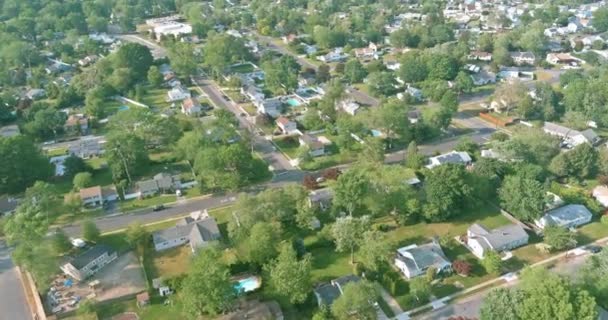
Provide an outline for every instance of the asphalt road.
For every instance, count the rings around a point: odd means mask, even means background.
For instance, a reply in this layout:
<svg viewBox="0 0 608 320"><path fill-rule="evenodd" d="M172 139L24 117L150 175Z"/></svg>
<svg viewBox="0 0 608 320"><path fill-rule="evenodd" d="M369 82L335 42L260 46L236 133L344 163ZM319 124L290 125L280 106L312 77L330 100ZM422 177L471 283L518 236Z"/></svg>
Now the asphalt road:
<svg viewBox="0 0 608 320"><path fill-rule="evenodd" d="M32 319L31 312L27 304L26 296L18 273L11 259L9 250L3 241L0 241L0 320L28 320Z"/></svg>
<svg viewBox="0 0 608 320"><path fill-rule="evenodd" d="M66 141L47 144L42 144L41 146L43 150L57 149L61 149L65 148L69 149L70 147L78 145L80 141L89 140L97 140L101 143L105 142L105 138L106 137L102 136L86 135L88 136L82 136L77 139L75 139L71 141Z"/></svg>
<svg viewBox="0 0 608 320"><path fill-rule="evenodd" d="M151 51L152 56L156 59L161 59L167 57L167 50L153 41L146 39L136 34L127 34L123 35L116 36L120 39L129 42L138 43L142 45L147 46Z"/></svg>
<svg viewBox="0 0 608 320"><path fill-rule="evenodd" d="M487 295L493 289L489 289L456 301L439 310L415 317L413 319L424 320L445 320L451 317L464 317L474 319L478 319L482 303ZM550 271L567 276L576 277L577 273L584 265L590 255L584 255L566 259L560 259ZM502 287L512 287L518 284L519 280L520 279L505 283Z"/></svg>

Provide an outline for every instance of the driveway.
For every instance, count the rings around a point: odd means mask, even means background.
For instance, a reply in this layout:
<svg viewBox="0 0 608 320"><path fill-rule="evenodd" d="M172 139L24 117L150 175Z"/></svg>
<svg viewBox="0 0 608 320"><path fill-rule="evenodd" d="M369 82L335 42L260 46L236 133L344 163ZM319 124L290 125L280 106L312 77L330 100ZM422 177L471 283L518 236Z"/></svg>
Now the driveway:
<svg viewBox="0 0 608 320"><path fill-rule="evenodd" d="M26 295L20 279L20 277L10 257L10 252L3 241L0 239L0 320L28 320L32 319L31 312L26 299Z"/></svg>

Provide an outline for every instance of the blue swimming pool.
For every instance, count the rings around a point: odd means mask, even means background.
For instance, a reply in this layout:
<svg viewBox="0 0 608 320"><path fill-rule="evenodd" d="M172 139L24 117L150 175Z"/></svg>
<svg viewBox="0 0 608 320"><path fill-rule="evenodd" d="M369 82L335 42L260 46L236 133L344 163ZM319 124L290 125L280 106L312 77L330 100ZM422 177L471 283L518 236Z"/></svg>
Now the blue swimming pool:
<svg viewBox="0 0 608 320"><path fill-rule="evenodd" d="M235 290L240 293L244 293L253 291L259 288L261 285L259 278L254 276L238 280L234 285Z"/></svg>
<svg viewBox="0 0 608 320"><path fill-rule="evenodd" d="M297 107L301 105L300 101L294 98L291 98L286 101L289 106L292 107Z"/></svg>
<svg viewBox="0 0 608 320"><path fill-rule="evenodd" d="M129 106L125 105L123 105L119 107L118 110L119 111L124 111L129 109Z"/></svg>

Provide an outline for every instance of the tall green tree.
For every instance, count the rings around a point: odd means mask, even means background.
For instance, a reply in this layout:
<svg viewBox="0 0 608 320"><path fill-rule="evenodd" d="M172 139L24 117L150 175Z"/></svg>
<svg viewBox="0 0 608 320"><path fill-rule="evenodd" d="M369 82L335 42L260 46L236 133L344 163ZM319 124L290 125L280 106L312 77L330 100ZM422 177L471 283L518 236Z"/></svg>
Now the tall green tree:
<svg viewBox="0 0 608 320"><path fill-rule="evenodd" d="M363 281L349 283L344 287L342 295L331 305L332 313L337 319L342 320L352 319L354 314L357 319L364 320L372 320L377 318L377 314L375 306L376 301L379 299L379 292L376 285L366 280L361 280Z"/></svg>
<svg viewBox="0 0 608 320"><path fill-rule="evenodd" d="M163 76L160 71L158 67L153 65L149 69L147 75L147 79L148 81L152 86L157 88L160 87L163 82Z"/></svg>
<svg viewBox="0 0 608 320"><path fill-rule="evenodd" d="M301 67L295 59L289 55L285 55L278 59L279 60L265 62L262 66L266 76L264 78L266 87L276 95L289 93L296 89L298 85L298 77Z"/></svg>
<svg viewBox="0 0 608 320"><path fill-rule="evenodd" d="M179 297L182 303L185 312L193 318L199 318L204 315L209 315L214 316L230 309L235 300L236 295L231 278L228 267L221 262L222 253L216 246L211 246L198 251L192 259L190 271L183 282L182 292Z"/></svg>
<svg viewBox="0 0 608 320"><path fill-rule="evenodd" d="M389 262L391 251L391 247L385 235L378 231L366 231L363 235L363 239L358 252L359 261L367 270L378 271L384 265Z"/></svg>
<svg viewBox="0 0 608 320"><path fill-rule="evenodd" d="M354 257L355 251L360 245L362 240L360 235L369 228L369 217L365 216L360 218L355 218L350 216L348 217L338 218L335 223L331 227L331 234L338 252L350 252L351 256L350 261L352 265L355 261Z"/></svg>
<svg viewBox="0 0 608 320"><path fill-rule="evenodd" d="M572 248L576 246L577 242L574 234L567 229L562 227L554 226L548 226L543 229L544 238L544 242L551 247L551 250L557 251Z"/></svg>
<svg viewBox="0 0 608 320"><path fill-rule="evenodd" d="M428 173L424 186L428 207L425 213L427 218L433 221L444 221L450 217L459 215L463 213L465 209L476 202L474 185L470 175L462 165L446 164L435 168Z"/></svg>
<svg viewBox="0 0 608 320"><path fill-rule="evenodd" d="M517 313L517 307L524 298L523 294L519 289L498 288L489 292L483 301L480 311L480 319L483 320L521 320L520 319Z"/></svg>
<svg viewBox="0 0 608 320"><path fill-rule="evenodd" d="M118 181L127 179L132 183L134 178L139 175L148 163L148 154L145 148L145 141L134 135L128 135L112 134L107 137L107 142L105 148L105 156L108 161L114 181Z"/></svg>
<svg viewBox="0 0 608 320"><path fill-rule="evenodd" d="M295 304L305 302L310 292L312 285L310 281L311 263L311 256L307 255L300 259L298 259L297 255L291 244L283 243L278 256L267 268L270 276L270 282L275 292L289 299L290 302Z"/></svg>
<svg viewBox="0 0 608 320"><path fill-rule="evenodd" d="M351 59L345 63L344 77L348 83L358 83L363 81L367 75L367 71L360 62L356 59Z"/></svg>
<svg viewBox="0 0 608 320"><path fill-rule="evenodd" d="M277 244L280 240L280 227L266 222L260 222L255 224L254 224L250 231L249 237L247 239L242 245L245 257L246 260L261 266L277 256Z"/></svg>
<svg viewBox="0 0 608 320"><path fill-rule="evenodd" d="M46 180L54 173L53 166L48 160L33 143L30 139L22 135L8 138L0 138L0 174L0 193L7 193L12 194L24 191L28 187L38 180Z"/></svg>
<svg viewBox="0 0 608 320"><path fill-rule="evenodd" d="M82 223L82 228L83 238L88 241L92 242L96 242L100 239L101 233L97 226L93 220L87 220Z"/></svg>
<svg viewBox="0 0 608 320"><path fill-rule="evenodd" d="M92 182L93 182L91 173L87 172L81 172L77 174L76 174L73 179L73 183L74 189L78 190L92 186Z"/></svg>
<svg viewBox="0 0 608 320"><path fill-rule="evenodd" d="M590 292L592 296L594 296L599 305L600 305L604 308L608 308L608 250L604 250L598 254L591 256L587 261L581 272L581 278L579 281L583 288Z"/></svg>
<svg viewBox="0 0 608 320"><path fill-rule="evenodd" d="M482 260L482 264L487 273L490 274L496 275L500 274L500 273L502 269L502 261L500 256L497 252L490 250L484 254L484 256Z"/></svg>
<svg viewBox="0 0 608 320"><path fill-rule="evenodd" d="M388 143L388 149L392 148L394 142L403 143L409 143L411 136L409 125L410 125L409 121L406 115L408 107L398 100L393 99L382 104L373 110L370 118L371 124L385 132ZM397 115L403 115L401 116L395 116Z"/></svg>
<svg viewBox="0 0 608 320"><path fill-rule="evenodd" d="M334 189L333 209L338 210L344 209L351 216L357 211L361 209L363 205L363 199L369 186L369 183L364 173L355 169L354 170L350 170L339 176Z"/></svg>
<svg viewBox="0 0 608 320"><path fill-rule="evenodd" d="M148 70L152 64L154 60L149 48L143 45L136 43L128 43L121 46L112 57L115 69L119 69L124 68L129 69L132 74L134 80L143 80L147 75Z"/></svg>
<svg viewBox="0 0 608 320"><path fill-rule="evenodd" d="M546 192L544 186L539 182L530 178L527 178L518 175L514 176L507 176L499 190L499 197L503 208L519 219L526 221L532 221L541 217L544 211L545 205Z"/></svg>

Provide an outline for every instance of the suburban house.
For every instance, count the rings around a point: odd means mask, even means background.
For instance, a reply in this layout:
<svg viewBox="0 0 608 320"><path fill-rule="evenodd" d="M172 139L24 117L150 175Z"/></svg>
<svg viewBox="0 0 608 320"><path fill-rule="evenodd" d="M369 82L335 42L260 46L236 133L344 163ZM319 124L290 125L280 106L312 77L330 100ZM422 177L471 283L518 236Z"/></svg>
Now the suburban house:
<svg viewBox="0 0 608 320"><path fill-rule="evenodd" d="M153 28L153 32L156 37L156 40L159 41L164 37L168 36L177 37L190 34L192 33L192 26L188 24L183 23L174 21L166 21L168 22L156 24Z"/></svg>
<svg viewBox="0 0 608 320"><path fill-rule="evenodd" d="M355 57L359 59L367 60L372 59L378 59L378 47L375 43L371 42L370 43L367 47L354 49Z"/></svg>
<svg viewBox="0 0 608 320"><path fill-rule="evenodd" d="M555 65L559 64L570 65L578 65L582 63L582 60L579 59L573 56L568 53L549 53L548 55L547 53L546 61L550 63Z"/></svg>
<svg viewBox="0 0 608 320"><path fill-rule="evenodd" d="M20 130L18 126L19 125L6 125L8 126L4 126L0 127L0 137L4 137L6 138L16 136L20 134Z"/></svg>
<svg viewBox="0 0 608 320"><path fill-rule="evenodd" d="M432 242L419 246L415 244L398 249L395 259L395 266L409 279L424 274L429 267L434 267L438 273L451 271L451 264L443 252L438 242L434 240Z"/></svg>
<svg viewBox="0 0 608 320"><path fill-rule="evenodd" d="M160 192L171 192L180 188L181 186L181 181L179 175L173 175L163 172L154 175L153 179L156 183Z"/></svg>
<svg viewBox="0 0 608 320"><path fill-rule="evenodd" d="M296 131L297 129L297 123L285 117L281 116L281 117L277 118L276 123L277 125L281 130L284 134L290 134Z"/></svg>
<svg viewBox="0 0 608 320"><path fill-rule="evenodd" d="M593 189L592 196L604 207L608 207L608 187L604 186L598 186Z"/></svg>
<svg viewBox="0 0 608 320"><path fill-rule="evenodd" d="M110 247L105 245L95 245L95 246L66 263L59 268L67 275L78 281L82 281L98 272L100 270L105 266L109 264L117 258L117 252Z"/></svg>
<svg viewBox="0 0 608 320"><path fill-rule="evenodd" d="M25 97L31 100L38 100L44 98L46 95L46 91L43 89L30 89L25 93Z"/></svg>
<svg viewBox="0 0 608 320"><path fill-rule="evenodd" d="M347 100L343 100L338 103L338 107L348 114L352 116L356 115L357 113L360 109L360 104L352 100L348 99Z"/></svg>
<svg viewBox="0 0 608 320"><path fill-rule="evenodd" d="M335 48L334 50L324 55L317 56L317 60L321 61L325 63L340 62L345 60L348 58L348 54L344 53L342 48Z"/></svg>
<svg viewBox="0 0 608 320"><path fill-rule="evenodd" d="M99 140L95 139L89 139L83 140L81 139L78 143L70 146L68 152L72 155L79 157L83 159L88 159L88 158L100 156L103 152L103 150Z"/></svg>
<svg viewBox="0 0 608 320"><path fill-rule="evenodd" d="M475 60L484 61L488 62L492 60L492 53L480 51L471 51L467 57L468 60Z"/></svg>
<svg viewBox="0 0 608 320"><path fill-rule="evenodd" d="M354 275L348 275L335 279L328 283L324 283L318 286L314 289L314 293L319 307L324 306L331 306L335 300L343 294L345 286L349 283L355 283L361 280L358 276Z"/></svg>
<svg viewBox="0 0 608 320"><path fill-rule="evenodd" d="M69 132L74 132L78 133L85 134L88 132L89 126L89 122L87 117L82 114L78 114L74 115L70 115L67 119L64 125L65 130Z"/></svg>
<svg viewBox="0 0 608 320"><path fill-rule="evenodd" d="M410 124L416 124L421 119L422 115L420 111L418 110L411 110L407 112L407 117Z"/></svg>
<svg viewBox="0 0 608 320"><path fill-rule="evenodd" d="M181 112L184 114L191 116L197 116L201 113L202 109L201 105L197 99L192 97L190 98L186 98L186 99L182 101L181 108Z"/></svg>
<svg viewBox="0 0 608 320"><path fill-rule="evenodd" d="M496 82L496 74L489 72L485 71L481 71L478 73L474 74L470 75L470 76L473 81L474 85L478 86L490 84Z"/></svg>
<svg viewBox="0 0 608 320"><path fill-rule="evenodd" d="M167 92L167 102L175 102L184 100L188 98L191 98L191 94L189 90L181 86L178 86L173 88Z"/></svg>
<svg viewBox="0 0 608 320"><path fill-rule="evenodd" d="M485 253L489 251L501 252L513 249L527 244L529 237L525 230L519 224L510 224L491 230L489 230L482 225L475 223L467 229L467 245L478 258L483 258Z"/></svg>
<svg viewBox="0 0 608 320"><path fill-rule="evenodd" d="M272 117L277 117L281 115L283 103L279 97L274 98L259 100L254 100L253 103L257 109L258 113L262 114L266 114Z"/></svg>
<svg viewBox="0 0 608 320"><path fill-rule="evenodd" d="M497 79L509 80L513 80L530 81L534 79L534 72L530 70L526 70L521 68L515 67L500 67L499 71L497 74Z"/></svg>
<svg viewBox="0 0 608 320"><path fill-rule="evenodd" d="M139 199L140 198L144 198L149 197L155 195L160 192L160 190L158 186L157 181L153 179L147 179L149 180L138 181L136 184L137 191Z"/></svg>
<svg viewBox="0 0 608 320"><path fill-rule="evenodd" d="M161 251L183 245L188 243L193 253L198 248L203 247L214 241L218 240L221 236L218 226L214 218L209 216L206 210L192 212L188 217L180 219L175 226L164 230L157 231L152 234L154 246L156 251Z"/></svg>
<svg viewBox="0 0 608 320"><path fill-rule="evenodd" d="M323 189L314 190L310 192L308 198L309 202L309 206L313 208L318 208L324 211L330 208L333 198L333 190L330 188L321 188Z"/></svg>
<svg viewBox="0 0 608 320"><path fill-rule="evenodd" d="M522 65L526 64L529 65L533 65L535 62L536 58L533 52L509 52L510 56L513 61L516 65Z"/></svg>
<svg viewBox="0 0 608 320"><path fill-rule="evenodd" d="M438 166L449 163L456 164L461 164L467 166L471 164L472 160L468 153L466 152L451 151L451 152L429 158L429 164L425 168L431 169Z"/></svg>
<svg viewBox="0 0 608 320"><path fill-rule="evenodd" d="M306 146L309 150L309 154L313 157L321 156L325 154L325 150L324 145L317 137L309 134L304 134L299 137L299 142L300 146Z"/></svg>
<svg viewBox="0 0 608 320"><path fill-rule="evenodd" d="M548 134L562 138L564 144L570 147L573 147L584 143L588 143L594 145L599 142L600 138L592 129L588 129L583 131L574 130L554 123L549 122L545 122L543 127L543 131Z"/></svg>
<svg viewBox="0 0 608 320"><path fill-rule="evenodd" d="M544 216L537 220L535 220L535 224L541 229L543 229L547 226L557 226L567 228L574 228L589 223L594 215L583 205L577 204L568 204L568 205L547 211Z"/></svg>
<svg viewBox="0 0 608 320"><path fill-rule="evenodd" d="M19 202L14 198L7 196L3 196L1 197L0 198L0 216L10 214L14 212L19 204Z"/></svg>
<svg viewBox="0 0 608 320"><path fill-rule="evenodd" d="M81 201L84 206L98 206L103 204L103 197L102 188L99 186L93 186L95 187L84 188L80 189L79 193Z"/></svg>

